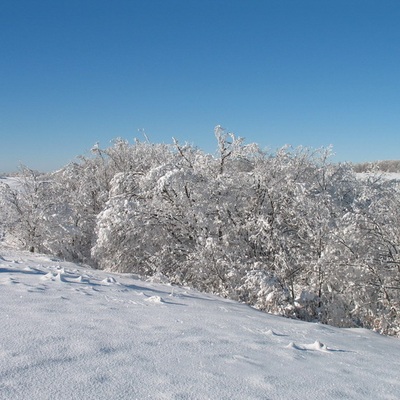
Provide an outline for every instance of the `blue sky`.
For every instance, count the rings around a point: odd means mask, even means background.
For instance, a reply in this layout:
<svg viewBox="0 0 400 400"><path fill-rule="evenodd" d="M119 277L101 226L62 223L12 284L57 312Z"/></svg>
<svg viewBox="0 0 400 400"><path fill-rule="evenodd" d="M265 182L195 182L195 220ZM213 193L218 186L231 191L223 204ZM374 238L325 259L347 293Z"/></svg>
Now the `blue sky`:
<svg viewBox="0 0 400 400"><path fill-rule="evenodd" d="M170 143L172 137L194 144L208 152L215 151L214 125L219 124L250 142L257 142L262 147L274 150L286 144L316 148L332 144L337 161L365 161L400 158L400 2L396 0L329 0L131 0L109 1L67 0L35 1L3 0L0 5L0 172L14 171L20 162L38 170L55 170L88 151L96 141L104 148L117 136L133 141L142 128L152 141Z"/></svg>

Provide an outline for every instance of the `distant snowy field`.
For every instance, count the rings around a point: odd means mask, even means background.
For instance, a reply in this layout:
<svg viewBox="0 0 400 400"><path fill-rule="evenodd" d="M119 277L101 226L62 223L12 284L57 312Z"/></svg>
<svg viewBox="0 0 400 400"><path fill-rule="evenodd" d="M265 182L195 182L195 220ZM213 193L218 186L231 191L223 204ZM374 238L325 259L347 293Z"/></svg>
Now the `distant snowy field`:
<svg viewBox="0 0 400 400"><path fill-rule="evenodd" d="M0 399L9 399L203 399L400 399L400 341L361 329L342 329L291 320L266 314L244 305L184 288L141 281L130 275L108 273L83 267L46 256L0 248Z"/></svg>
<svg viewBox="0 0 400 400"><path fill-rule="evenodd" d="M15 189L21 186L20 178L16 177L4 177L0 176L0 183L2 183L6 184L12 188L13 189Z"/></svg>
<svg viewBox="0 0 400 400"><path fill-rule="evenodd" d="M365 179L374 176L378 178L378 177L388 180L400 181L400 173L384 172L378 172L378 173L371 174L373 173L357 173L357 176L361 178L361 179Z"/></svg>

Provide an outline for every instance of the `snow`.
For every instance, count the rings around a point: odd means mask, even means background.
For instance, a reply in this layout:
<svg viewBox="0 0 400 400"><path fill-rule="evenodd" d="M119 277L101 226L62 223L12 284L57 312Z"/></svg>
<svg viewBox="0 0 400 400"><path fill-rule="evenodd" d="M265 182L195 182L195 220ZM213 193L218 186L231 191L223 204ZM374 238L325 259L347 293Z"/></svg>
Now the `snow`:
<svg viewBox="0 0 400 400"><path fill-rule="evenodd" d="M22 183L21 184L21 179L17 177L4 177L0 176L0 184L2 183L7 185L11 188L14 189L18 189L21 187Z"/></svg>
<svg viewBox="0 0 400 400"><path fill-rule="evenodd" d="M114 274L88 268L47 256L0 248L0 399L7 399L219 399L400 399L400 341L361 329L343 329L292 320L266 314L245 305L185 288L140 280L130 274Z"/></svg>
<svg viewBox="0 0 400 400"><path fill-rule="evenodd" d="M371 172L373 173L367 172L363 172L361 173L357 173L358 178L362 179L375 178L380 178L387 181L400 181L400 173L396 172Z"/></svg>

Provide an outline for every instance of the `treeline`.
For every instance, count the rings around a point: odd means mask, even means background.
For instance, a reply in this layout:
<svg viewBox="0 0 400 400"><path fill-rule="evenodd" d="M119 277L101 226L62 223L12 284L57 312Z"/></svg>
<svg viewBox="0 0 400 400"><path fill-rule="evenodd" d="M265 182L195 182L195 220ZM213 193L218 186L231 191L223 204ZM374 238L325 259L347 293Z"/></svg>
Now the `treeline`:
<svg viewBox="0 0 400 400"><path fill-rule="evenodd" d="M354 171L358 173L362 173L374 171L376 172L393 173L400 173L400 160L384 160L380 161L360 163L354 164Z"/></svg>
<svg viewBox="0 0 400 400"><path fill-rule="evenodd" d="M0 197L3 240L12 241L27 249L49 253L111 271L128 272L165 279L174 284L184 285L241 301L271 313L344 327L365 327L390 335L400 335L400 194L398 181L381 179L373 174L359 180L351 165L330 163L330 149L316 150L283 148L274 153L264 152L255 144L245 145L241 139L216 127L217 151L215 155L206 154L196 148L176 142L170 145L136 141L132 144L119 138L106 150L95 146L90 157L81 157L79 162L70 164L61 170L44 176L24 167L19 185L13 188L2 183Z"/></svg>

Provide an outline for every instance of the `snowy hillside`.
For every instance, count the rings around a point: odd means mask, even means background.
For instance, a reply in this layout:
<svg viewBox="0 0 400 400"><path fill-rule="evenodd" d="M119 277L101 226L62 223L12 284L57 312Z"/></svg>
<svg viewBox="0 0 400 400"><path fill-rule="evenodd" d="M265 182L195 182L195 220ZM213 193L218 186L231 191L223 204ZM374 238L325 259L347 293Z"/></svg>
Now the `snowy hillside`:
<svg viewBox="0 0 400 400"><path fill-rule="evenodd" d="M323 325L300 322L266 314L242 304L183 288L141 281L131 275L113 274L85 268L45 256L2 249L0 253L0 300L1 304L0 353L0 399L7 399L219 399L400 399L400 341L361 329L339 329Z"/></svg>

